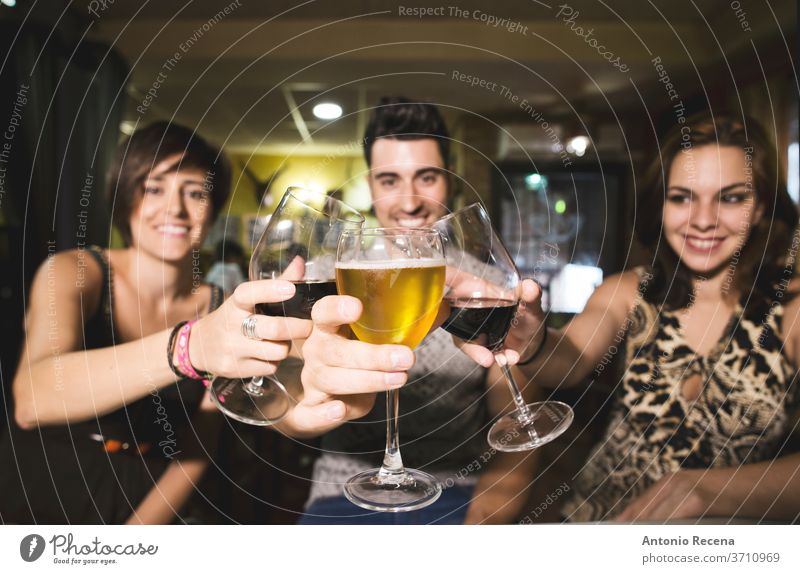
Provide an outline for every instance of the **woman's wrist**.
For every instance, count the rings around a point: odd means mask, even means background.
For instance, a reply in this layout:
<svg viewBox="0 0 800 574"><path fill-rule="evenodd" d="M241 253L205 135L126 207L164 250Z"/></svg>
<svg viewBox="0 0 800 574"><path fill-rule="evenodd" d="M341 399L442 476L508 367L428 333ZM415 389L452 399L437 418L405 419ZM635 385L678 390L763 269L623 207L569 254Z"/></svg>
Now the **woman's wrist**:
<svg viewBox="0 0 800 574"><path fill-rule="evenodd" d="M202 374L207 374L210 370L206 364L203 342L204 338L203 328L204 328L203 320L199 319L193 323L191 336L188 343L188 353L191 360L191 364L196 371Z"/></svg>
<svg viewBox="0 0 800 574"><path fill-rule="evenodd" d="M208 386L208 379L212 377L200 366L199 370L196 360L202 354L196 350L193 355L190 348L193 338L196 342L199 338L195 329L197 322L193 320L180 322L174 327L169 339L167 354L169 365L175 375L180 378L189 378L202 381Z"/></svg>
<svg viewBox="0 0 800 574"><path fill-rule="evenodd" d="M548 329L546 325L542 325L542 328L538 330L542 333L539 343L534 346L529 344L529 348L533 346L533 350L529 356L521 356L517 366L524 366L528 365L538 358L541 354L546 344L548 337Z"/></svg>

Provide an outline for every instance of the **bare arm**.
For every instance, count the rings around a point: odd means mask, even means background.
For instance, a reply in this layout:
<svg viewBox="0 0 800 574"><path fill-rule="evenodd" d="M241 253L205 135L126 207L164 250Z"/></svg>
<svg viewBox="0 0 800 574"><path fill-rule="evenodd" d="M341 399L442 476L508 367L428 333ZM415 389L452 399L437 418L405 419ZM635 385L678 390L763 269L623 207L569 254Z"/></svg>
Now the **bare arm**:
<svg viewBox="0 0 800 574"><path fill-rule="evenodd" d="M68 252L50 257L37 272L30 293L25 329L26 338L13 386L18 424L23 428L83 420L112 411L121 405L141 398L154 388L161 388L175 381L165 356L169 334L166 330L137 341L110 348L82 352L84 322L95 310L99 300L102 281L100 270L94 265L86 267L84 279L79 277L77 252Z"/></svg>
<svg viewBox="0 0 800 574"><path fill-rule="evenodd" d="M625 322L628 314L637 302L639 277L632 271L609 277L609 278L595 290L584 310L560 330L549 329L546 343L533 362L519 367L526 377L533 378L543 386L572 386L585 379L613 345L615 337L622 335ZM527 333L519 329L509 344L516 344L516 349L521 351L522 361L538 348L544 335L542 317L537 325L534 321L529 321ZM533 315L541 317L538 293L535 298L526 302L527 309L533 307Z"/></svg>
<svg viewBox="0 0 800 574"><path fill-rule="evenodd" d="M84 322L97 305L102 282L100 268L95 265L86 268L85 286L80 286L77 252L67 252L50 257L37 273L32 286L26 318L26 340L13 386L16 409L15 417L21 428L81 421L106 414L173 383L175 379L168 364L166 353L170 330L166 329L138 340L102 349L82 351ZM265 280L242 284L220 308L203 318L194 326L190 340L192 361L196 369L230 377L242 377L275 373L277 363L287 356L290 341L308 337L312 322L297 319L260 317L257 326L259 341L244 338L240 331L241 323L258 302L278 302L292 296L294 288L289 282Z"/></svg>
<svg viewBox="0 0 800 574"><path fill-rule="evenodd" d="M800 454L793 454L773 460L730 468L684 470L668 475L655 483L626 507L624 511L617 517L618 521L652 521L675 520L703 517L735 517L765 520L795 520L800 514Z"/></svg>
<svg viewBox="0 0 800 574"><path fill-rule="evenodd" d="M466 524L500 524L509 523L517 519L527 501L529 485L539 458L539 450L516 453L497 452L487 445L484 456L490 460L478 481L465 520ZM489 411L492 416L507 412L514 406L511 395L501 371L498 366L493 366L487 374L487 380L490 386L487 396ZM528 385L523 391L526 401L531 402L537 399L540 391L532 385Z"/></svg>
<svg viewBox="0 0 800 574"><path fill-rule="evenodd" d="M525 361L542 346L534 361L518 366L527 378L536 378L537 383L549 387L575 385L585 378L608 350L617 335L621 333L628 314L637 302L639 278L633 271L610 277L596 289L583 312L572 319L569 324L560 330L548 329L546 342L541 346L545 333L544 314L541 307L541 290L533 280L523 280L520 304L511 329L505 342L504 352L511 364ZM456 342L468 356L483 366L490 367L494 361L492 352L479 345L465 342L454 337Z"/></svg>

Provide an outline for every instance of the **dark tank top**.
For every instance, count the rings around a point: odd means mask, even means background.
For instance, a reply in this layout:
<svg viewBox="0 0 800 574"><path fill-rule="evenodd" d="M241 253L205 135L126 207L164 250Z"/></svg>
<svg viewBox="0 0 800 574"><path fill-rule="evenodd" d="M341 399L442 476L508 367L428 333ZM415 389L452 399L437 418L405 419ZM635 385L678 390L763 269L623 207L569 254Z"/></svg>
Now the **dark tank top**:
<svg viewBox="0 0 800 574"><path fill-rule="evenodd" d="M172 459L180 454L182 431L187 428L203 397L204 387L198 381L183 379L170 386L158 389L153 385L148 395L113 412L85 421L24 431L16 427L0 441L0 461L6 470L0 476L0 519L5 523L123 523L155 484ZM103 277L101 295L97 311L84 323L84 349L89 350L110 347L117 342L113 321L113 273L102 249L93 246L86 250L101 268ZM224 298L221 289L212 285L211 311L219 306ZM97 380L97 384L114 384L114 381Z"/></svg>

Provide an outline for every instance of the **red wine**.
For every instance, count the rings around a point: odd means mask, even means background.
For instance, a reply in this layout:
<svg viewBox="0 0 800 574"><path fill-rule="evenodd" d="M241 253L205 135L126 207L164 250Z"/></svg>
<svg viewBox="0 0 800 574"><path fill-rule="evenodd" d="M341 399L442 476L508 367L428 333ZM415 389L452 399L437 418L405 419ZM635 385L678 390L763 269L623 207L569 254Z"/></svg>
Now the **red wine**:
<svg viewBox="0 0 800 574"><path fill-rule="evenodd" d="M326 296L337 294L336 284L334 280L329 281L318 281L302 283L295 283L296 292L290 299L276 303L263 303L256 306L256 311L261 314L273 316L284 316L310 320L312 307L316 301Z"/></svg>
<svg viewBox="0 0 800 574"><path fill-rule="evenodd" d="M462 339L476 343L486 347L493 351L499 350L509 330L519 302L509 300L484 298L464 298L447 300L451 307L451 313L443 325L444 329Z"/></svg>

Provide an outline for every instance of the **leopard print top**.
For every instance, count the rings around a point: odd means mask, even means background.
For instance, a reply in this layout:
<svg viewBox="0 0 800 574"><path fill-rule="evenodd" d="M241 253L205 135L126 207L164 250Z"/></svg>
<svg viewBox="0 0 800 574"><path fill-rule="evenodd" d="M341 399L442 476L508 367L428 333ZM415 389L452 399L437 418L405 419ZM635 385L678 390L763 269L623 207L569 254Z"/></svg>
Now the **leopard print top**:
<svg viewBox="0 0 800 574"><path fill-rule="evenodd" d="M782 351L783 344L779 336L783 309L779 302L773 303L761 322L743 316L741 305L737 307L720 340L706 356L695 353L684 340L677 312L660 309L640 298L627 321L628 330L624 346L626 370L619 383L604 436L576 477L572 496L562 511L564 518L571 521L595 521L613 518L648 487L665 475L680 469L729 467L766 460L776 456L800 397L799 386L794 380L796 371ZM682 382L699 374L703 385L696 399L690 400L683 395ZM648 280L640 281L640 294ZM642 279L642 270L636 269Z"/></svg>

